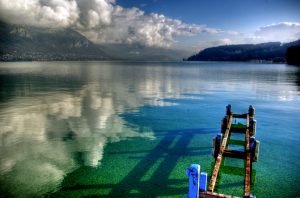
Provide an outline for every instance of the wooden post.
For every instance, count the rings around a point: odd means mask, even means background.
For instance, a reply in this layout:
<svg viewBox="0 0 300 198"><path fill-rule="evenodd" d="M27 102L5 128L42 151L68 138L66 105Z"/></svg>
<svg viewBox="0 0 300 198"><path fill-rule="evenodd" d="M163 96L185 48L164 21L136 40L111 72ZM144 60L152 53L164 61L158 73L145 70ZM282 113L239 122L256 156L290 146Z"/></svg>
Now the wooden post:
<svg viewBox="0 0 300 198"><path fill-rule="evenodd" d="M221 145L219 154L216 160L216 161L213 172L210 182L209 186L208 191L213 192L215 187L215 185L217 178L219 170L221 164L222 158L223 153L226 147L228 138L230 133L230 130L232 122L232 116L231 111L230 109L229 119L227 124L227 128L225 132L223 140ZM227 109L228 111L228 108Z"/></svg>
<svg viewBox="0 0 300 198"><path fill-rule="evenodd" d="M251 115L248 115L247 118L247 128L245 136L245 143L246 160L245 180L244 197L249 197L250 195L250 190L251 174L251 170L252 162L251 158L250 141L249 124L249 116ZM250 110L249 111L250 113Z"/></svg>
<svg viewBox="0 0 300 198"><path fill-rule="evenodd" d="M224 117L221 122L221 133L224 134L227 128L227 122L228 124L227 116L224 116Z"/></svg>
<svg viewBox="0 0 300 198"><path fill-rule="evenodd" d="M255 112L255 107L254 109L252 105L250 105L248 111L249 116L252 117L254 116Z"/></svg>
<svg viewBox="0 0 300 198"><path fill-rule="evenodd" d="M228 117L231 113L231 105L229 103L226 107L226 114Z"/></svg>

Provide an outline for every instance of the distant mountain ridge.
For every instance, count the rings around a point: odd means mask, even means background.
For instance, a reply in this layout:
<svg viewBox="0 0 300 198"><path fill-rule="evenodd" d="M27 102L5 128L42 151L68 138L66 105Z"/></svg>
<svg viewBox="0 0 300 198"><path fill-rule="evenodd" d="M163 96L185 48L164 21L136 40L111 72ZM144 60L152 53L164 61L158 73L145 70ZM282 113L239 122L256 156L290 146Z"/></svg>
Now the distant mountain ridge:
<svg viewBox="0 0 300 198"><path fill-rule="evenodd" d="M41 28L19 25L8 24L0 21L0 61L38 61L43 60L47 61L56 60L135 60L143 61L145 60L156 61L167 61L180 60L184 57L187 57L190 53L186 51L145 46L137 44L95 44L79 33L69 28L63 29ZM296 46L300 46L300 39L294 42L283 44L276 42L257 44L230 45L208 48L203 50L187 59L189 61L258 61L285 62L297 64L299 48L292 48L289 52L289 56L286 57L287 49Z"/></svg>
<svg viewBox="0 0 300 198"><path fill-rule="evenodd" d="M36 61L43 60L47 61L56 60L131 60L171 61L169 60L180 60L184 57L188 56L189 52L187 52L176 50L153 47L145 46L137 44L95 44L79 33L69 28L67 29L39 28L27 26L8 24L0 21L0 61Z"/></svg>
<svg viewBox="0 0 300 198"><path fill-rule="evenodd" d="M90 59L97 60L102 60L110 57L96 45L77 32L70 29L60 29L38 28L16 25L12 25L0 22L0 32L1 36L0 41L1 46L0 49L0 60L14 61L21 60L86 60Z"/></svg>
<svg viewBox="0 0 300 198"><path fill-rule="evenodd" d="M252 60L259 61L282 62L286 62L286 52L289 47L294 46L300 45L300 40L292 42L283 44L279 42L273 42L257 44L253 44L231 45L227 45L215 47L208 48L203 50L196 54L186 59L186 60L191 61L254 61Z"/></svg>
<svg viewBox="0 0 300 198"><path fill-rule="evenodd" d="M296 45L288 47L286 55L286 60L288 64L292 65L296 65L300 66L300 45Z"/></svg>

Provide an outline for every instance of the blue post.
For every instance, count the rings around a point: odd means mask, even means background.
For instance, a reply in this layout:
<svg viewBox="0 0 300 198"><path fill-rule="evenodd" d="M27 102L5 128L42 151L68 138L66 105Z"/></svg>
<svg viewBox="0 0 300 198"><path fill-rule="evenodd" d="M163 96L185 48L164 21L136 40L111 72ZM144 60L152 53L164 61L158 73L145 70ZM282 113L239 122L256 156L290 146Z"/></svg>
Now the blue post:
<svg viewBox="0 0 300 198"><path fill-rule="evenodd" d="M189 192L186 198L199 198L199 194L200 180L200 165L196 164L191 164L189 168L186 169L186 174L189 178Z"/></svg>
<svg viewBox="0 0 300 198"><path fill-rule="evenodd" d="M201 172L200 177L200 191L202 192L206 192L207 188L207 173L203 172Z"/></svg>

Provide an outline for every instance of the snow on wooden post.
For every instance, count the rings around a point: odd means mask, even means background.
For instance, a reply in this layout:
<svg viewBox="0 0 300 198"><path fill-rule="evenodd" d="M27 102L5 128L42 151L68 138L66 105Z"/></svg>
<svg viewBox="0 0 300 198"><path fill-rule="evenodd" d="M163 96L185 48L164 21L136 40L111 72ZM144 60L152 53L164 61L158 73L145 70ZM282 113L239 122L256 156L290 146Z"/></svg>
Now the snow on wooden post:
<svg viewBox="0 0 300 198"><path fill-rule="evenodd" d="M199 198L199 194L200 180L200 165L196 164L191 164L186 170L186 174L189 178L189 192L186 198Z"/></svg>

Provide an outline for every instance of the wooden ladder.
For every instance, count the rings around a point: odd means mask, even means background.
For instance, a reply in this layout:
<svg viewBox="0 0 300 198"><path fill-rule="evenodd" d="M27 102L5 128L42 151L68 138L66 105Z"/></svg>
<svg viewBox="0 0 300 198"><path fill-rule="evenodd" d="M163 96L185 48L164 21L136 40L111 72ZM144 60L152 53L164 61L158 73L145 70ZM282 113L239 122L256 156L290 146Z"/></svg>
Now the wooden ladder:
<svg viewBox="0 0 300 198"><path fill-rule="evenodd" d="M209 181L208 191L204 192L199 192L199 197L209 198L212 197L233 197L233 196L215 193L214 191L218 175L223 157L229 157L243 159L245 160L245 168L244 191L244 198L250 198L250 189L252 169L252 158L253 152L251 155L250 144L250 129L253 130L254 127L250 128L250 118L253 120L254 113L254 109L250 104L248 114L233 114L231 111L231 105L226 106L226 112L227 116L226 118L226 122L223 123L225 131L224 134L218 155L217 155L215 164L210 182ZM232 132L239 133L245 133L244 151L227 150L228 141ZM232 122L233 118L246 119L246 125L245 129L241 128L232 128Z"/></svg>

